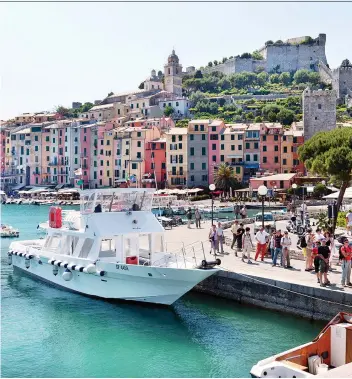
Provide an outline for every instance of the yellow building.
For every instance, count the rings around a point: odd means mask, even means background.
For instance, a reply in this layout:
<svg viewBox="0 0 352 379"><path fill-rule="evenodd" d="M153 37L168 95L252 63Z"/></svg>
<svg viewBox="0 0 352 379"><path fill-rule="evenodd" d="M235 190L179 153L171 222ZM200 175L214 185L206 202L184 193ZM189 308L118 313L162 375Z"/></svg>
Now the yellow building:
<svg viewBox="0 0 352 379"><path fill-rule="evenodd" d="M245 137L246 125L242 124L226 124L226 128L222 131L220 139L220 163L226 163L233 167L235 177L240 181L244 180L243 179L244 165L244 141Z"/></svg>
<svg viewBox="0 0 352 379"><path fill-rule="evenodd" d="M167 181L169 186L182 186L187 185L188 175L188 155L187 151L188 147L188 140L187 136L188 132L187 128L172 128L166 135L166 157L167 177Z"/></svg>
<svg viewBox="0 0 352 379"><path fill-rule="evenodd" d="M114 154L113 149L114 133L112 129L112 124L111 129L107 130L103 133L103 138L104 154L102 157L104 170L103 171L103 176L102 180L103 186L107 186L112 187L114 183ZM106 128L109 129L108 125L107 123Z"/></svg>

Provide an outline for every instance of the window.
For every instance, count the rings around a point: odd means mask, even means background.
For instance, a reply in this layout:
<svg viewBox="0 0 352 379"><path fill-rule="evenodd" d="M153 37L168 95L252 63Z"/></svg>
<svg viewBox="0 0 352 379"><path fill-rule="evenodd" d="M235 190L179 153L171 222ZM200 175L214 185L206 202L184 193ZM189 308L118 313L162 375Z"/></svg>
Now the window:
<svg viewBox="0 0 352 379"><path fill-rule="evenodd" d="M293 143L295 143L296 145L297 141L297 137L293 137Z"/></svg>
<svg viewBox="0 0 352 379"><path fill-rule="evenodd" d="M50 150L48 145L47 147L46 145L46 151L49 151Z"/></svg>
<svg viewBox="0 0 352 379"><path fill-rule="evenodd" d="M224 160L224 155L220 155L220 161L223 162L224 162L225 158Z"/></svg>
<svg viewBox="0 0 352 379"><path fill-rule="evenodd" d="M55 138L53 138L53 143L55 143Z"/></svg>
<svg viewBox="0 0 352 379"><path fill-rule="evenodd" d="M212 161L215 162L216 162L216 156L214 154L212 157Z"/></svg>
<svg viewBox="0 0 352 379"><path fill-rule="evenodd" d="M182 141L182 135L179 135L178 138L179 141Z"/></svg>
<svg viewBox="0 0 352 379"><path fill-rule="evenodd" d="M191 175L190 179L192 183L193 181L194 183L194 175Z"/></svg>
<svg viewBox="0 0 352 379"><path fill-rule="evenodd" d="M172 167L172 175L176 175L176 167Z"/></svg>
<svg viewBox="0 0 352 379"><path fill-rule="evenodd" d="M224 144L221 144L220 147L221 150L224 150Z"/></svg>
<svg viewBox="0 0 352 379"><path fill-rule="evenodd" d="M132 163L132 170L136 170L137 168L137 163Z"/></svg>
<svg viewBox="0 0 352 379"><path fill-rule="evenodd" d="M174 135L172 135L172 142L176 142L176 136Z"/></svg>
<svg viewBox="0 0 352 379"><path fill-rule="evenodd" d="M206 147L202 147L202 155L205 156L206 154Z"/></svg>
<svg viewBox="0 0 352 379"><path fill-rule="evenodd" d="M213 126L212 129L213 132L216 132L216 126Z"/></svg>
<svg viewBox="0 0 352 379"><path fill-rule="evenodd" d="M38 136L36 134L35 139L35 141L38 141Z"/></svg>
<svg viewBox="0 0 352 379"><path fill-rule="evenodd" d="M266 141L266 136L264 134L262 137L262 141Z"/></svg>
<svg viewBox="0 0 352 379"><path fill-rule="evenodd" d="M218 135L216 134L211 134L210 136L210 140L218 140Z"/></svg>
<svg viewBox="0 0 352 379"><path fill-rule="evenodd" d="M204 133L202 136L202 140L205 141L206 139L206 135Z"/></svg>
<svg viewBox="0 0 352 379"><path fill-rule="evenodd" d="M250 149L250 143L248 142L246 142L246 149Z"/></svg>
<svg viewBox="0 0 352 379"><path fill-rule="evenodd" d="M166 164L167 163L163 162L162 161L161 166L162 169L166 169Z"/></svg>
<svg viewBox="0 0 352 379"><path fill-rule="evenodd" d="M194 147L191 147L190 150L190 155L193 156L194 154Z"/></svg>
<svg viewBox="0 0 352 379"><path fill-rule="evenodd" d="M125 155L129 155L129 149L126 149L125 151Z"/></svg>
<svg viewBox="0 0 352 379"><path fill-rule="evenodd" d="M212 150L216 150L216 144L212 144Z"/></svg>
<svg viewBox="0 0 352 379"><path fill-rule="evenodd" d="M50 141L50 137L48 136L46 136L45 139L46 142L49 142Z"/></svg>
<svg viewBox="0 0 352 379"><path fill-rule="evenodd" d="M254 145L254 149L258 149L259 147L259 146L258 142L255 142Z"/></svg>
<svg viewBox="0 0 352 379"><path fill-rule="evenodd" d="M318 120L318 117L315 117L315 120Z"/></svg>
<svg viewBox="0 0 352 379"><path fill-rule="evenodd" d="M242 149L242 145L238 145L238 150L241 151Z"/></svg>
<svg viewBox="0 0 352 379"><path fill-rule="evenodd" d="M243 135L241 134L238 135L238 140L243 140Z"/></svg>
<svg viewBox="0 0 352 379"><path fill-rule="evenodd" d="M194 135L192 134L190 134L190 140L193 141L194 139Z"/></svg>
<svg viewBox="0 0 352 379"><path fill-rule="evenodd" d="M200 131L204 131L204 125L200 125Z"/></svg>
<svg viewBox="0 0 352 379"><path fill-rule="evenodd" d="M274 151L277 152L278 152L278 145L275 145L274 147Z"/></svg>
<svg viewBox="0 0 352 379"><path fill-rule="evenodd" d="M202 175L202 181L207 182L208 180L208 176L206 175Z"/></svg>
<svg viewBox="0 0 352 379"><path fill-rule="evenodd" d="M274 135L274 141L278 141L278 135Z"/></svg>
<svg viewBox="0 0 352 379"><path fill-rule="evenodd" d="M194 128L195 131L198 131L198 125L195 125Z"/></svg>
<svg viewBox="0 0 352 379"><path fill-rule="evenodd" d="M235 145L231 145L231 151L234 151L235 149Z"/></svg>
<svg viewBox="0 0 352 379"><path fill-rule="evenodd" d="M38 151L39 150L37 145L36 147L35 145L35 151Z"/></svg>
<svg viewBox="0 0 352 379"><path fill-rule="evenodd" d="M240 174L241 172L241 167L236 167L236 174Z"/></svg>
<svg viewBox="0 0 352 379"><path fill-rule="evenodd" d="M137 132L137 137L141 137L141 132Z"/></svg>
<svg viewBox="0 0 352 379"><path fill-rule="evenodd" d="M141 152L137 152L137 159L141 159Z"/></svg>
<svg viewBox="0 0 352 379"><path fill-rule="evenodd" d="M318 109L322 109L322 105L320 104L318 104Z"/></svg>
<svg viewBox="0 0 352 379"><path fill-rule="evenodd" d="M282 137L284 142L285 141L287 140L287 137L285 135Z"/></svg>
<svg viewBox="0 0 352 379"><path fill-rule="evenodd" d="M263 157L263 163L267 163L267 157Z"/></svg>
<svg viewBox="0 0 352 379"><path fill-rule="evenodd" d="M202 170L206 170L206 163L202 163Z"/></svg>
<svg viewBox="0 0 352 379"><path fill-rule="evenodd" d="M235 135L231 135L231 140L235 140Z"/></svg>
<svg viewBox="0 0 352 379"><path fill-rule="evenodd" d="M103 166L104 165L104 161L102 160L100 160L100 165Z"/></svg>
<svg viewBox="0 0 352 379"><path fill-rule="evenodd" d="M137 147L141 147L141 141L137 141Z"/></svg>
<svg viewBox="0 0 352 379"><path fill-rule="evenodd" d="M274 162L277 163L279 162L279 159L276 155L274 158Z"/></svg>
<svg viewBox="0 0 352 379"><path fill-rule="evenodd" d="M179 102L176 102L176 106L179 106Z"/></svg>
<svg viewBox="0 0 352 379"><path fill-rule="evenodd" d="M225 135L223 133L221 136L221 140L224 141L225 139Z"/></svg>
<svg viewBox="0 0 352 379"><path fill-rule="evenodd" d="M283 165L287 165L287 159L283 159Z"/></svg>
<svg viewBox="0 0 352 379"><path fill-rule="evenodd" d="M287 153L287 147L285 145L283 148L283 152L286 153Z"/></svg>
<svg viewBox="0 0 352 379"><path fill-rule="evenodd" d="M194 163L190 163L190 170L194 170Z"/></svg>
<svg viewBox="0 0 352 379"><path fill-rule="evenodd" d="M263 148L263 152L266 152L267 150L267 146L264 145Z"/></svg>
<svg viewBox="0 0 352 379"><path fill-rule="evenodd" d="M246 158L245 159L247 162L250 161L250 155L248 154L246 154Z"/></svg>
<svg viewBox="0 0 352 379"><path fill-rule="evenodd" d="M179 175L183 175L183 167L180 167L179 171Z"/></svg>

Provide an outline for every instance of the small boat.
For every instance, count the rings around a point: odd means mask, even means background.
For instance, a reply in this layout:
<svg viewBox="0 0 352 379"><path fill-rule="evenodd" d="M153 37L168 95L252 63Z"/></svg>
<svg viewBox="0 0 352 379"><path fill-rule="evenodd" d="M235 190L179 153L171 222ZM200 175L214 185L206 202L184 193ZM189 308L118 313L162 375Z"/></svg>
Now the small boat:
<svg viewBox="0 0 352 379"><path fill-rule="evenodd" d="M1 238L15 238L19 237L19 231L11 226L9 225L1 224L1 228L0 233Z"/></svg>
<svg viewBox="0 0 352 379"><path fill-rule="evenodd" d="M352 366L352 314L348 313L340 312L330 321L315 339L311 342L286 351L260 361L251 368L251 376L255 378L308 378L325 376L334 377L344 377L340 370L346 365ZM346 366L346 374L350 372ZM333 375L336 369L336 376Z"/></svg>
<svg viewBox="0 0 352 379"><path fill-rule="evenodd" d="M51 207L49 213L49 225L44 239L11 242L8 253L8 263L13 265L14 269L36 277L57 286L86 295L109 299L115 299L171 305L200 282L219 271L216 266L221 264L221 260L208 261L204 259L197 262L195 255L187 256L181 241L179 251L167 252L165 240L165 230L151 211L154 189L119 188L81 191L81 212L76 211L69 213L70 221L63 223L61 208Z"/></svg>
<svg viewBox="0 0 352 379"><path fill-rule="evenodd" d="M216 207L215 206L216 212L223 213L229 213L234 212L234 207L235 206L231 205L225 204L227 205L220 205Z"/></svg>

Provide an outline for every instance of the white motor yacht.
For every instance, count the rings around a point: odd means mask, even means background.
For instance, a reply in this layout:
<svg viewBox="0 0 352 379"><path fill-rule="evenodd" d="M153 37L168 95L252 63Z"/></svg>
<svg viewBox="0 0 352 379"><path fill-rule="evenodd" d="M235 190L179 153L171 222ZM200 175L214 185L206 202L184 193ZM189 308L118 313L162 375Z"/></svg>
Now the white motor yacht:
<svg viewBox="0 0 352 379"><path fill-rule="evenodd" d="M59 286L82 294L109 299L119 299L170 305L200 282L218 271L215 266L221 264L220 260L208 262L205 259L197 262L195 257L187 257L183 248L180 252L172 253L166 251L165 246L164 229L151 211L154 189L124 189L81 191L81 212L72 213L70 222L62 223L61 209L57 207L50 208L49 217L49 226L45 239L22 241L11 243L8 254L9 263L17 269Z"/></svg>

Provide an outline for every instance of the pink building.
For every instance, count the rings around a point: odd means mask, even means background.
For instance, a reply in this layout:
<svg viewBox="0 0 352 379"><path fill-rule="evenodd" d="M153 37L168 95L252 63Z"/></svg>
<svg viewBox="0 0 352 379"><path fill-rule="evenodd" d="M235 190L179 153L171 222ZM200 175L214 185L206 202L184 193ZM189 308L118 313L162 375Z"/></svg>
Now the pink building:
<svg viewBox="0 0 352 379"><path fill-rule="evenodd" d="M221 153L220 148L220 133L225 127L224 122L219 120L214 120L209 123L208 130L208 173L209 183L213 183L214 179L214 170L221 162L220 157Z"/></svg>
<svg viewBox="0 0 352 379"><path fill-rule="evenodd" d="M81 126L80 133L80 166L82 170L82 174L81 177L76 177L75 184L78 188L80 186L76 183L82 178L84 186L88 186L90 179L90 169L91 163L90 165L91 160L90 158L92 153L91 149L92 129L93 124L87 124Z"/></svg>
<svg viewBox="0 0 352 379"><path fill-rule="evenodd" d="M143 186L146 185L146 187L155 187L155 181L159 188L164 188L166 179L166 138L158 138L150 141L146 141L145 146L145 168L144 179L142 180Z"/></svg>
<svg viewBox="0 0 352 379"><path fill-rule="evenodd" d="M278 173L282 172L281 151L282 140L282 136L284 132L282 125L278 123L270 124L266 124L264 123L260 125L260 156L261 160L260 167L262 170L267 171L274 173Z"/></svg>
<svg viewBox="0 0 352 379"><path fill-rule="evenodd" d="M295 177L298 175L295 173L287 173L283 174L279 174L259 177L257 178L251 178L250 181L250 186L253 191L256 192L259 186L263 185L267 187L269 189L287 189L291 188L293 183L295 182Z"/></svg>
<svg viewBox="0 0 352 379"><path fill-rule="evenodd" d="M65 129L64 125L60 125L58 129L58 181L58 185L62 185L68 183L68 169L66 165L67 152L65 152L65 134L66 127Z"/></svg>

